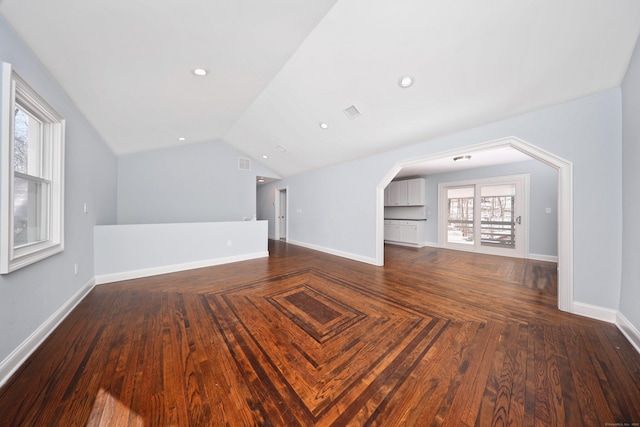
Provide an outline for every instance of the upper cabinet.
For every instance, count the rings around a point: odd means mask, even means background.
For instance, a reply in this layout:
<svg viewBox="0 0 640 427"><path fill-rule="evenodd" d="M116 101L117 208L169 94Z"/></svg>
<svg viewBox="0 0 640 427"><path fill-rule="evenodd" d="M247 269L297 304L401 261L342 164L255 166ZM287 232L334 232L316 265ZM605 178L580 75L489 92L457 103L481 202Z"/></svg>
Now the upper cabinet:
<svg viewBox="0 0 640 427"><path fill-rule="evenodd" d="M385 190L385 206L423 206L425 203L425 178L416 178L412 179L399 181L392 181Z"/></svg>

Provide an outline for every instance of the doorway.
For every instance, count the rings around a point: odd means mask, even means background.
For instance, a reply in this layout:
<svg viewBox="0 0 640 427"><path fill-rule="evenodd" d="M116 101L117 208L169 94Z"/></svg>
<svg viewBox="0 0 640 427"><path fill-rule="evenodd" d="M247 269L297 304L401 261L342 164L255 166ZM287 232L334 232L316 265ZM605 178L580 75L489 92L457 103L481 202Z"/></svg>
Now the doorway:
<svg viewBox="0 0 640 427"><path fill-rule="evenodd" d="M488 179L476 180L472 182L439 183L439 211L438 220L439 242L446 248L496 255L524 258L528 256L529 221L527 216L529 196L529 175L516 175Z"/></svg>
<svg viewBox="0 0 640 427"><path fill-rule="evenodd" d="M288 228L287 219L288 215L287 204L288 206L287 193L287 188L276 188L275 203L275 238L278 240L284 240L286 241L288 233L287 234Z"/></svg>
<svg viewBox="0 0 640 427"><path fill-rule="evenodd" d="M558 199L557 203L558 215L558 308L563 311L574 313L573 300L573 163L515 137L509 137L475 145L457 148L452 150L429 155L396 163L380 182L377 187L376 200L376 265L384 265L384 189L398 173L402 168L422 162L469 154L476 152L503 147L511 147L525 154L534 159L554 168L558 171Z"/></svg>

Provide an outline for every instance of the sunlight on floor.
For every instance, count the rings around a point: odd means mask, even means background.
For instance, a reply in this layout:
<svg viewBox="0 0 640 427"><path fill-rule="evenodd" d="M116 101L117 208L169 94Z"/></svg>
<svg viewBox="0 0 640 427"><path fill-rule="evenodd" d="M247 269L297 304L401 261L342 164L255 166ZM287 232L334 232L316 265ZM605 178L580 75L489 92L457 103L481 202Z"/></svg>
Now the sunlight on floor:
<svg viewBox="0 0 640 427"><path fill-rule="evenodd" d="M122 425L137 426L144 427L144 419L102 388L98 393L88 420L86 426L96 427L101 426L117 426Z"/></svg>

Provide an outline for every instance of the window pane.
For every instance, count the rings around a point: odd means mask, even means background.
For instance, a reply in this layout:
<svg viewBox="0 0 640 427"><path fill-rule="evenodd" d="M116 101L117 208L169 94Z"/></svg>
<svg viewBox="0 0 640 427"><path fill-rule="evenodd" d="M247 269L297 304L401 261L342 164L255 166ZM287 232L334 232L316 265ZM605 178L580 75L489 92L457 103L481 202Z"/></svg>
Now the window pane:
<svg viewBox="0 0 640 427"><path fill-rule="evenodd" d="M514 214L516 186L512 184L507 184L503 185L487 186L481 188L481 244L485 246L500 247L514 249L516 240L516 234Z"/></svg>
<svg viewBox="0 0 640 427"><path fill-rule="evenodd" d="M453 243L460 243L473 245L474 241L474 187L465 187L463 188L455 188L447 189L448 205L448 216L447 241Z"/></svg>
<svg viewBox="0 0 640 427"><path fill-rule="evenodd" d="M48 207L47 205L49 184L16 177L14 183L14 248L41 241L48 240L48 229L46 221Z"/></svg>
<svg viewBox="0 0 640 427"><path fill-rule="evenodd" d="M42 122L37 119L31 114L18 105L15 110L14 133L14 169L15 171L35 176L42 176L41 162L42 132Z"/></svg>

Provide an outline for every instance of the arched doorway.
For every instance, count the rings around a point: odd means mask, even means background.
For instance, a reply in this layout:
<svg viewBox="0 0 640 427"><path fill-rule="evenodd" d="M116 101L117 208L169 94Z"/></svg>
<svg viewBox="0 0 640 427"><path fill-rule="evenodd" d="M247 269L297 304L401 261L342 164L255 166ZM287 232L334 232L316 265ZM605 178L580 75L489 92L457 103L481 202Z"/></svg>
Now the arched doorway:
<svg viewBox="0 0 640 427"><path fill-rule="evenodd" d="M376 236L376 265L384 265L384 189L402 168L421 162L469 154L495 148L510 147L519 151L545 164L558 170L558 308L563 311L573 312L573 169L572 163L555 155L515 137L511 137L438 153L414 159L398 162L385 176L377 187Z"/></svg>

